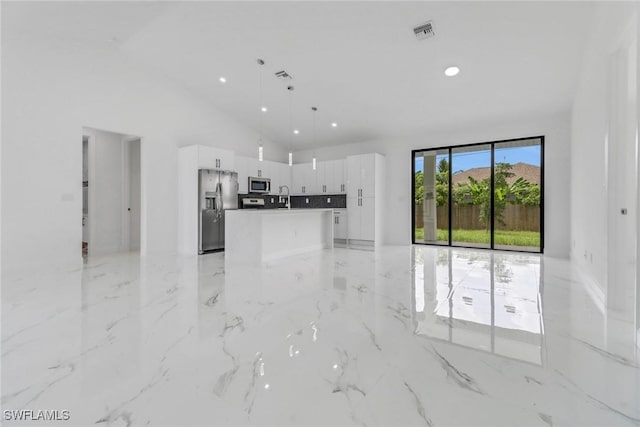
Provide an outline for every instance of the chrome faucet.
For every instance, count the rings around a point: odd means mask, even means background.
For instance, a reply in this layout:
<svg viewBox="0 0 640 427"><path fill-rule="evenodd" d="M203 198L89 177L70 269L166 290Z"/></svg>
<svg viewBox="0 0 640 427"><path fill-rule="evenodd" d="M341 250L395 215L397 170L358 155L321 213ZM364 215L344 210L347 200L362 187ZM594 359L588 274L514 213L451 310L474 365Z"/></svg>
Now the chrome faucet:
<svg viewBox="0 0 640 427"><path fill-rule="evenodd" d="M283 196L282 194L285 187L287 191L287 200L286 204L288 209L291 209L290 200L290 190L288 186L287 185L283 185L279 187L279 197L281 201Z"/></svg>

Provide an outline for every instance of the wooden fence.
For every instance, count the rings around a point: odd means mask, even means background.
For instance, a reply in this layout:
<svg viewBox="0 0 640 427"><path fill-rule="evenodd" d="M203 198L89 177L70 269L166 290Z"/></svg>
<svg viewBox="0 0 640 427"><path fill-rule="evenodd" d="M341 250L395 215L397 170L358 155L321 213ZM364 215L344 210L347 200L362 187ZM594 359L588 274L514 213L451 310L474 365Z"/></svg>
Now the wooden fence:
<svg viewBox="0 0 640 427"><path fill-rule="evenodd" d="M504 226L496 222L496 228L506 230L533 231L540 231L540 210L539 206L514 205L506 205L505 209L503 213ZM453 223L453 227L457 229L486 229L486 225L480 221L480 217L481 207L477 205L454 205L452 211ZM442 229L448 229L448 206L439 206L437 209L437 228ZM423 228L423 213L422 206L415 206L415 224L416 228Z"/></svg>

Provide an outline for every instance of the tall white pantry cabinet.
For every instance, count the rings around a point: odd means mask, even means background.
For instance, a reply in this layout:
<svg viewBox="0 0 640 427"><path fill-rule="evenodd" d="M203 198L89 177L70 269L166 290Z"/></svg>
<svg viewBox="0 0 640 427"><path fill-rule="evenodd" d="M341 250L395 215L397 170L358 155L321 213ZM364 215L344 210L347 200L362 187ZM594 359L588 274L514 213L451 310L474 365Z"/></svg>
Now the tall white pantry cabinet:
<svg viewBox="0 0 640 427"><path fill-rule="evenodd" d="M380 246L383 240L382 230L385 195L385 166L384 157L377 153L372 153L347 157L347 209L348 239L349 243Z"/></svg>

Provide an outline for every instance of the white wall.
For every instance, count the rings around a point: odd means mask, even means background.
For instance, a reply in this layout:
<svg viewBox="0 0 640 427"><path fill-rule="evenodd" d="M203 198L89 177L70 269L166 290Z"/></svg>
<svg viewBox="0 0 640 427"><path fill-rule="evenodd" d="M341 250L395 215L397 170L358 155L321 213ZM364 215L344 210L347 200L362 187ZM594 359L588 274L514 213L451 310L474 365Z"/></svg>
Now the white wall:
<svg viewBox="0 0 640 427"><path fill-rule="evenodd" d="M141 249L142 253L175 252L177 243L177 146L201 144L236 150L241 155L255 155L257 135L191 94L178 88L170 81L147 70L137 68L119 54L117 44L105 42L104 49L86 48L82 44L36 38L26 29L30 23L21 14L24 7L35 7L21 2L2 4L2 251L3 269L33 268L35 262L61 266L76 264L81 256L81 193L82 161L81 142L83 126L142 136L142 202ZM264 157L286 162L286 152L266 140ZM5 23L11 20L24 22L25 32L9 34Z"/></svg>
<svg viewBox="0 0 640 427"><path fill-rule="evenodd" d="M348 155L370 152L378 152L385 155L386 160L387 198L385 226L384 233L386 244L405 245L411 243L411 150L417 149L545 135L545 254L557 257L569 257L569 152L570 148L569 119L568 114L561 114L550 117L534 117L517 121L508 121L480 126L438 131L432 131L409 137L392 138L324 148L314 150L319 161L343 158ZM309 161L314 151L304 150L294 153L294 163Z"/></svg>
<svg viewBox="0 0 640 427"><path fill-rule="evenodd" d="M623 89L630 81L619 81L622 62L616 56L638 38L637 17L638 4L631 2L599 4L586 48L572 111L571 136L572 155L571 170L571 236L572 246L571 257L588 280L598 286L602 296L610 304L616 305L621 301L634 299L635 272L631 271L636 266L637 204L637 113L633 104L637 105L637 91L628 93ZM612 281L610 275L623 268L627 271ZM629 216L619 215L622 207L629 208ZM637 79L637 63L633 71ZM622 120L625 115L633 116Z"/></svg>

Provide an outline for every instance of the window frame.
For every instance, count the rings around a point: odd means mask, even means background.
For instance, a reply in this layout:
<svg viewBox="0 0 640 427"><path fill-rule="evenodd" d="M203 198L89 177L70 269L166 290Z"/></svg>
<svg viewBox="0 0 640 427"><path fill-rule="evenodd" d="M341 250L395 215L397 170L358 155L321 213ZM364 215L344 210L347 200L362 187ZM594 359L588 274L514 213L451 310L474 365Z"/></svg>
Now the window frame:
<svg viewBox="0 0 640 427"><path fill-rule="evenodd" d="M537 135L535 136L523 137L455 145L433 147L411 150L411 243L414 244L439 247L448 247L487 250L495 250L509 252L544 254L544 238L545 212L544 208L545 190L545 135ZM494 241L495 229L494 203L495 191L494 184L495 154L496 144L529 140L536 140L537 138L540 142L540 244L539 251L532 251L500 248L496 250ZM452 245L452 231L453 227L452 218L452 169L451 171L453 149L480 146L490 145L491 157L491 174L490 178L491 194L490 248L483 248L470 246L456 245ZM416 242L415 237L415 195L416 191L415 184L415 157L416 153L428 151L441 151L448 150L449 171L448 206L448 244L444 244L421 242Z"/></svg>

